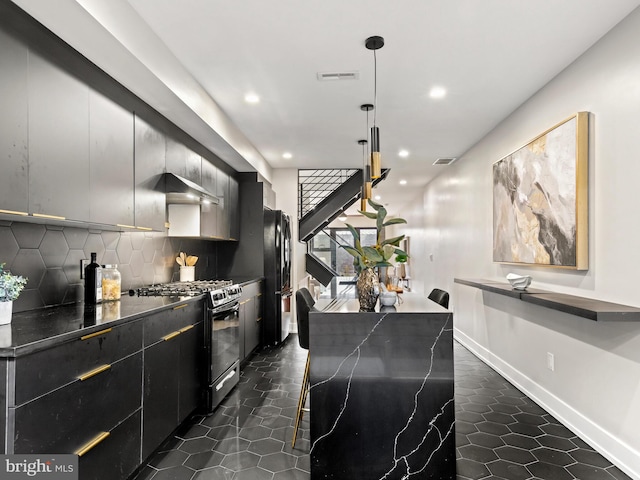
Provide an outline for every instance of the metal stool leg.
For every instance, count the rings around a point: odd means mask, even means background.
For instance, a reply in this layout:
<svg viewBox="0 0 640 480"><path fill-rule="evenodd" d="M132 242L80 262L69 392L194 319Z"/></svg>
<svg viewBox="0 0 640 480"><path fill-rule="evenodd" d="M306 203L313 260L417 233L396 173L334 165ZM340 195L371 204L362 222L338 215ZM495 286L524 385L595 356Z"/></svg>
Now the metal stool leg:
<svg viewBox="0 0 640 480"><path fill-rule="evenodd" d="M292 448L295 448L295 444L296 442L298 429L303 416L304 411L310 411L304 407L309 389L310 379L309 373L310 361L310 357L308 353L307 357L299 399L297 410L296 418L293 435L292 444Z"/></svg>

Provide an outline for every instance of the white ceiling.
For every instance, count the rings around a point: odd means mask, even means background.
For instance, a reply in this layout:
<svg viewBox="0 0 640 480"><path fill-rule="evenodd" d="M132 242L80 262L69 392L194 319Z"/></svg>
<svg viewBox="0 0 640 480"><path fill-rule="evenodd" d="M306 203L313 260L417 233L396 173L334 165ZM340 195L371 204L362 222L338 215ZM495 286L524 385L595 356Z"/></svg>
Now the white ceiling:
<svg viewBox="0 0 640 480"><path fill-rule="evenodd" d="M428 181L448 167L431 165L438 157L460 157L496 125L579 56L639 4L640 0L379 0L325 0L318 2L287 0L127 0L144 21L203 88L273 168L361 167L362 151L356 140L366 137L366 114L359 105L374 102L374 57L363 45L367 36L382 35L386 45L377 52L377 121L380 131L383 165L392 172L376 189L391 212L413 198ZM55 32L74 29L59 0L54 10L48 0L13 0L27 10L50 9L39 17L60 17ZM91 13L117 39L136 36L135 26L119 32L91 10L116 8L114 0L75 0ZM359 80L319 82L317 72L358 72ZM433 85L447 88L447 97L436 101L427 94ZM254 106L243 101L247 92L255 92L262 99ZM93 59L87 41L76 41L74 46ZM411 154L404 160L397 155L402 148ZM284 151L294 154L291 160L282 159ZM148 50L166 46L147 43ZM401 179L409 181L407 187L398 187Z"/></svg>

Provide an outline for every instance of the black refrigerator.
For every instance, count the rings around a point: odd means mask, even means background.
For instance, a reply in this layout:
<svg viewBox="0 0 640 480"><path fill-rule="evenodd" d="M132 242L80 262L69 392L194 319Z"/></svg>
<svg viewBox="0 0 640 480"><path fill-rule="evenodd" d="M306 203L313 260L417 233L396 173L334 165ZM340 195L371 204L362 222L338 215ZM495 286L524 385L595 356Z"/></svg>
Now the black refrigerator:
<svg viewBox="0 0 640 480"><path fill-rule="evenodd" d="M291 231L291 222L289 216L282 211L264 209L264 308L262 332L262 344L266 346L278 345L286 339L290 332L292 287L291 282L291 262L292 254Z"/></svg>

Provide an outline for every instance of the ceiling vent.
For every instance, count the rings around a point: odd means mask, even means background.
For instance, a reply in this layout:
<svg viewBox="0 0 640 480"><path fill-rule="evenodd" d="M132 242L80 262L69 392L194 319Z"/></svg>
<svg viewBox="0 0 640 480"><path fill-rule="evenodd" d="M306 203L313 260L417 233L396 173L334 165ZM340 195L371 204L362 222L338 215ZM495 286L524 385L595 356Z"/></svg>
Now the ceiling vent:
<svg viewBox="0 0 640 480"><path fill-rule="evenodd" d="M449 165L453 163L456 159L456 157L450 157L446 158L439 158L432 164L435 165Z"/></svg>
<svg viewBox="0 0 640 480"><path fill-rule="evenodd" d="M317 79L320 81L349 80L356 80L359 78L359 74L356 70L352 72L317 72Z"/></svg>

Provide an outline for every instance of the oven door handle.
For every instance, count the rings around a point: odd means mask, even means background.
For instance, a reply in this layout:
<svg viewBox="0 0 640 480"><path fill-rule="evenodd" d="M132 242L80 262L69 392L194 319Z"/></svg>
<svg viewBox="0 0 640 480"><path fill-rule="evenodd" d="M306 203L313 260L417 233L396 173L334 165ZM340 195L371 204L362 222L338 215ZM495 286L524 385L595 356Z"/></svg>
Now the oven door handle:
<svg viewBox="0 0 640 480"><path fill-rule="evenodd" d="M239 310L239 305L237 302L233 307L229 308L225 308L224 310L209 309L210 316L211 315L215 317L219 317L228 315L230 313L237 313Z"/></svg>
<svg viewBox="0 0 640 480"><path fill-rule="evenodd" d="M224 384L236 374L236 370L234 369L228 373L226 377L215 386L216 391L219 391L222 387L223 389Z"/></svg>

